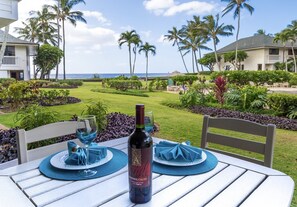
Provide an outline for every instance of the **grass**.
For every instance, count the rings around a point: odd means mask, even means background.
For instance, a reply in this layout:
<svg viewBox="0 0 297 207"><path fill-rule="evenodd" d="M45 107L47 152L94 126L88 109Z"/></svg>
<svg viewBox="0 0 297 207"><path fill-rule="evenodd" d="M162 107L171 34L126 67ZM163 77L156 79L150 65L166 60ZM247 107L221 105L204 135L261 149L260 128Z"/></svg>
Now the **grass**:
<svg viewBox="0 0 297 207"><path fill-rule="evenodd" d="M129 90L123 91L109 88L105 88L103 89L92 89L92 92L106 93L115 94L128 95L132 96L149 97L145 92L147 91L135 90Z"/></svg>
<svg viewBox="0 0 297 207"><path fill-rule="evenodd" d="M82 111L86 109L86 105L92 101L101 100L107 104L109 108L108 112L122 112L130 115L134 115L135 109L135 104L140 103L145 104L146 110L150 110L154 111L155 121L160 124L160 131L154 136L180 142L183 141L190 140L193 145L200 146L202 123L202 115L194 114L187 111L170 108L160 103L168 101L177 103L178 95L164 92L146 92L150 97L143 97L93 92L90 90L101 88L100 83L89 82L85 82L83 86L76 89L70 89L70 95L82 99L81 103L59 106L50 107L50 109L58 112L62 119L69 119L74 114L80 115ZM281 171L291 176L297 184L297 132L277 129L274 153L274 159L273 168ZM10 127L16 126L13 120L14 113L9 114L4 114L0 115L0 123ZM295 184L294 196L292 206L297 206L297 188Z"/></svg>

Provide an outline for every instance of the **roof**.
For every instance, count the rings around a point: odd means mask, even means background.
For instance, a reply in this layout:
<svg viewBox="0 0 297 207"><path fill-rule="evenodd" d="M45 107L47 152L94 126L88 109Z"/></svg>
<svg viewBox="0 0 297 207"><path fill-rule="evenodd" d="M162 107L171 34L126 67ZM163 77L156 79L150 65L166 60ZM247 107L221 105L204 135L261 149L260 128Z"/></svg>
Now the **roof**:
<svg viewBox="0 0 297 207"><path fill-rule="evenodd" d="M13 36L9 34L8 33L7 40L7 44L16 44L31 45L36 45L36 46L39 44L31 42L23 40L20 39ZM4 42L3 41L5 32L2 30L0 30L0 43Z"/></svg>
<svg viewBox="0 0 297 207"><path fill-rule="evenodd" d="M254 36L243 38L238 40L238 50L246 50L262 48L281 48L283 47L282 43L278 42L279 43L273 43L273 39L275 38L267 35L254 35ZM235 51L236 47L236 42L234 42L222 48L217 51L219 53L223 53L233 51ZM291 44L288 42L286 45L287 48L291 48ZM297 47L297 43L294 43L294 47Z"/></svg>

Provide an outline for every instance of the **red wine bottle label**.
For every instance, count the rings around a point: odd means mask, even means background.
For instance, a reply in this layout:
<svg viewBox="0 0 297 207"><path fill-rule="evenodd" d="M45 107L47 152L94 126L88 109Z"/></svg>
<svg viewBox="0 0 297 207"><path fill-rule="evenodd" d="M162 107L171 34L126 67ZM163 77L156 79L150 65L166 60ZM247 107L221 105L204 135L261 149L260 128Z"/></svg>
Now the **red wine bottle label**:
<svg viewBox="0 0 297 207"><path fill-rule="evenodd" d="M135 148L130 148L131 152L131 157L129 162L131 163L129 167L130 168L129 173L129 178L130 182L133 186L142 187L146 187L150 185L151 183L151 167L152 153L152 149L150 148L137 149Z"/></svg>

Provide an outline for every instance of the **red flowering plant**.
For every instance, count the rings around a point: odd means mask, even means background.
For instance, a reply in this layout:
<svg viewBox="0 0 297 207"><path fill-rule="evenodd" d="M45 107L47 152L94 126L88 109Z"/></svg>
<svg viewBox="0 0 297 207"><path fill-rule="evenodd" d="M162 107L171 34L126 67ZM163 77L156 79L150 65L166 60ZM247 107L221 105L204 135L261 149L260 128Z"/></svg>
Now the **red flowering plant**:
<svg viewBox="0 0 297 207"><path fill-rule="evenodd" d="M226 91L227 93L227 82L225 78L221 76L218 76L215 80L215 84L214 88L215 96L218 101L221 105L222 107L224 103L224 95Z"/></svg>

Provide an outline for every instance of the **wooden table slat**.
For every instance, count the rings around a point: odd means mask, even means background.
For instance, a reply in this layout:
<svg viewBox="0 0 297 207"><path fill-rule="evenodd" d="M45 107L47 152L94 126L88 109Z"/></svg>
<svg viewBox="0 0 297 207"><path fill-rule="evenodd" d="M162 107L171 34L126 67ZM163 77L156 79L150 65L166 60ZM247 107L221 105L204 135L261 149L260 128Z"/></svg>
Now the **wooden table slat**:
<svg viewBox="0 0 297 207"><path fill-rule="evenodd" d="M294 181L288 176L269 176L246 200L241 206L242 207L258 206L281 207L290 206L293 195L294 189Z"/></svg>
<svg viewBox="0 0 297 207"><path fill-rule="evenodd" d="M29 179L33 177L37 176L41 174L39 170L38 169L35 169L22 173L12 176L12 179L15 180L13 181L17 183L23 181L27 179Z"/></svg>
<svg viewBox="0 0 297 207"><path fill-rule="evenodd" d="M189 207L193 206L202 206L209 202L212 198L218 194L245 172L245 169L240 168L233 166L229 166L214 176L213 175L212 179L208 180L204 183L183 197L173 204L171 205L172 207L185 206ZM229 199L231 198L227 198L225 199Z"/></svg>
<svg viewBox="0 0 297 207"><path fill-rule="evenodd" d="M153 180L152 185L152 194L155 194L163 189L180 180L185 177L181 176L174 176L162 175ZM136 205L130 201L129 196L129 192L126 193L100 206L104 207L108 207L125 206L131 206Z"/></svg>
<svg viewBox="0 0 297 207"><path fill-rule="evenodd" d="M167 206L185 195L203 183L207 180L227 167L227 165L226 164L218 163L218 164L213 170L203 174L194 175L192 176L188 176L181 180L175 183L154 195L153 196L151 201L145 204L139 206L151 207L160 206Z"/></svg>
<svg viewBox="0 0 297 207"><path fill-rule="evenodd" d="M227 207L237 206L255 189L266 177L265 175L250 171L247 171L226 189L217 196L206 205L206 207L229 206ZM228 198L232 198L233 199L228 199Z"/></svg>
<svg viewBox="0 0 297 207"><path fill-rule="evenodd" d="M17 183L20 188L23 189L23 190L28 188L31 187L44 183L48 181L50 181L50 179L46 177L42 176L44 175L41 175L28 179L22 181Z"/></svg>

